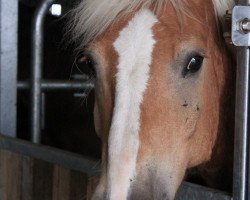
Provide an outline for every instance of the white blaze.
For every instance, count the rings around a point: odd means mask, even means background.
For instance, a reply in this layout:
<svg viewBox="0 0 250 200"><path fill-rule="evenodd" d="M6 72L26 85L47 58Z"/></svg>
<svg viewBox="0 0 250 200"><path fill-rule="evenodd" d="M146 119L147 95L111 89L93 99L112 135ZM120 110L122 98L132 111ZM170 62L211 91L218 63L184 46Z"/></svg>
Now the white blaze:
<svg viewBox="0 0 250 200"><path fill-rule="evenodd" d="M117 67L116 84L115 103L111 127L109 135L109 157L108 180L108 192L110 200L125 200L129 192L130 185L136 174L136 161L139 145L140 115L140 106L143 100L143 95L146 89L149 76L150 67L152 60L152 54L155 42L152 29L157 20L156 16L149 9L145 9L138 12L125 28L121 31L119 36L115 42L114 47L119 57L119 63Z"/></svg>

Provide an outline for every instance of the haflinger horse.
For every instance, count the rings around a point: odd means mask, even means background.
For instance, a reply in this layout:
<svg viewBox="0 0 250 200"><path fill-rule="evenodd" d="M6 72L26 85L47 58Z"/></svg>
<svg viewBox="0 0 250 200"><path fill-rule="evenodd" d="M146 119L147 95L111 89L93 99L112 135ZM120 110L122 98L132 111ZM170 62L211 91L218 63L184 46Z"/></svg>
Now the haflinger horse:
<svg viewBox="0 0 250 200"><path fill-rule="evenodd" d="M159 200L164 199L173 200L185 176L187 169L197 166L200 173L208 184L221 189L231 182L226 175L232 168L232 160L228 155L232 153L233 135L233 120L230 113L233 105L234 71L232 64L232 59L222 38L223 22L223 14L234 6L233 0L83 0L72 12L72 18L69 29L72 33L72 40L79 43L78 49L84 52L85 63L95 71L95 103L94 114L96 131L102 141L102 167L100 181L92 199L115 200L137 199L142 200L152 199Z"/></svg>

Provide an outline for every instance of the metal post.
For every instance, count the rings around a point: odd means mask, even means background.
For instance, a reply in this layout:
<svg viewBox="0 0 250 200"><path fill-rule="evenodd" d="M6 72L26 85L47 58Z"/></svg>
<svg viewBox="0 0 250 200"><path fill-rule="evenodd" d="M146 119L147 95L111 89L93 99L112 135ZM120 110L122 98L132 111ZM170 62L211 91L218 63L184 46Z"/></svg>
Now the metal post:
<svg viewBox="0 0 250 200"><path fill-rule="evenodd" d="M0 0L0 49L1 53L0 58L0 133L13 137L16 137L16 91L17 85L16 87L17 79L17 38L18 16L18 0Z"/></svg>
<svg viewBox="0 0 250 200"><path fill-rule="evenodd" d="M236 91L236 100L235 123L235 139L234 162L234 172L233 195L233 200L248 200L250 195L249 186L249 154L250 156L249 147L250 144L249 139L250 139L248 122L249 104L249 94L250 62L250 53L248 45L248 37L250 38L248 33L241 32L238 28L240 20L244 20L244 18L234 19L243 14L241 10L237 11L233 10L233 28L232 33L234 45L235 44L242 47L237 47L237 68ZM239 5L245 6L250 5L250 0L240 0ZM250 11L246 11L246 15L248 15ZM244 37L244 40L241 38Z"/></svg>
<svg viewBox="0 0 250 200"><path fill-rule="evenodd" d="M34 22L33 20L32 29L32 59L31 64L32 68L31 79L31 132L32 142L36 143L40 143L41 138L40 131L40 122L41 112L40 108L41 102L41 85L42 71L43 49L43 28L45 17L47 13L48 10L52 4L54 0L43 0L39 5L35 13Z"/></svg>
<svg viewBox="0 0 250 200"><path fill-rule="evenodd" d="M41 128L40 126L41 130L43 130L45 129L45 123L46 119L45 121L46 113L46 95L43 91L41 95L41 120L40 124L41 122Z"/></svg>
<svg viewBox="0 0 250 200"><path fill-rule="evenodd" d="M65 91L87 91L91 90L94 88L94 84L93 82L85 81L86 82L78 81L68 81L50 80L42 80L41 83L41 89L43 92L52 91L60 91L58 90ZM25 81L20 81L22 82L18 82L17 86L19 90L28 90L30 89L30 85L29 82Z"/></svg>
<svg viewBox="0 0 250 200"><path fill-rule="evenodd" d="M244 54L243 60L245 60L245 63L244 62L243 65L245 64L247 68L250 69L250 37L250 32L249 28L250 16L248 19L248 25L247 27L243 27L245 32L244 33L248 34L249 41L248 43L248 47L243 47L242 51L244 51L245 56ZM247 148L248 158L246 167L247 173L247 178L248 176L247 183L247 199L249 199L250 197L250 161L250 134L248 129L248 136L247 140L248 144ZM250 0L245 0L244 4L250 8ZM250 84L248 81L248 85ZM249 108L248 111L249 112L250 112ZM241 25L243 26L243 24ZM249 123L249 120L248 121Z"/></svg>
<svg viewBox="0 0 250 200"><path fill-rule="evenodd" d="M236 101L235 124L235 142L234 165L234 184L233 188L234 192L234 200L246 200L247 190L247 164L248 130L248 112L249 106L248 102L249 94L249 50L243 48L239 48L237 58L238 66L237 71L236 94Z"/></svg>
<svg viewBox="0 0 250 200"><path fill-rule="evenodd" d="M246 166L247 176L246 180L247 184L246 182L247 192L247 198L245 199L249 199L250 197L250 161L249 163L250 159L250 137L249 128L248 126L248 131L247 146L248 144L246 151L247 151L246 155L247 153L247 161ZM249 47L244 50L245 54L245 58L247 63L245 64L248 64L248 68L250 68L250 49ZM248 109L248 114L250 111L248 107ZM249 124L249 120L248 118L248 122Z"/></svg>

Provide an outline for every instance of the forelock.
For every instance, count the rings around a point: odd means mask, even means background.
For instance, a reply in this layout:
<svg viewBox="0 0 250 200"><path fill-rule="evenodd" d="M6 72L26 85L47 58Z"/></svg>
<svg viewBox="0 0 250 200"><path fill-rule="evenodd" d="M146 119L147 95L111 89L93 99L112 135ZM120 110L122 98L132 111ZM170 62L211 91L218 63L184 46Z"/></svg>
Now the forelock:
<svg viewBox="0 0 250 200"><path fill-rule="evenodd" d="M177 12L182 12L185 7L182 3L188 4L188 0L100 0L83 0L70 12L68 24L67 35L71 37L69 38L70 42L76 43L79 49L81 49L87 44L101 34L117 19L138 9L144 8L148 8L152 9L156 13L162 9L169 2L173 5ZM233 7L235 1L231 0L213 0L215 11L219 19L222 23L222 19L225 12Z"/></svg>

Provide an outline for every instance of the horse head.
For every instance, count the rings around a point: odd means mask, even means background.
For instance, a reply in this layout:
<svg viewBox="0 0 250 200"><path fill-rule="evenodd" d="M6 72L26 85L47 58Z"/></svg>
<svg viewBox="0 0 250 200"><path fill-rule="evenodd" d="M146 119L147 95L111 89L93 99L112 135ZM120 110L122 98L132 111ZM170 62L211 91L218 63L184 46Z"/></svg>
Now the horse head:
<svg viewBox="0 0 250 200"><path fill-rule="evenodd" d="M173 199L185 175L187 169L204 163L216 157L216 151L221 153L226 151L226 145L218 140L223 131L221 127L226 122L224 115L230 103L231 92L226 88L230 85L231 77L230 58L221 37L221 23L220 19L223 13L233 5L233 1L223 0L206 1L198 0L157 0L113 1L85 0L73 11L74 19L71 25L74 39L81 42L80 50L84 49L86 64L92 67L95 72L95 107L94 112L96 132L102 140L102 170L100 182L92 199L100 199L120 200L131 199ZM220 143L220 148L215 147Z"/></svg>

